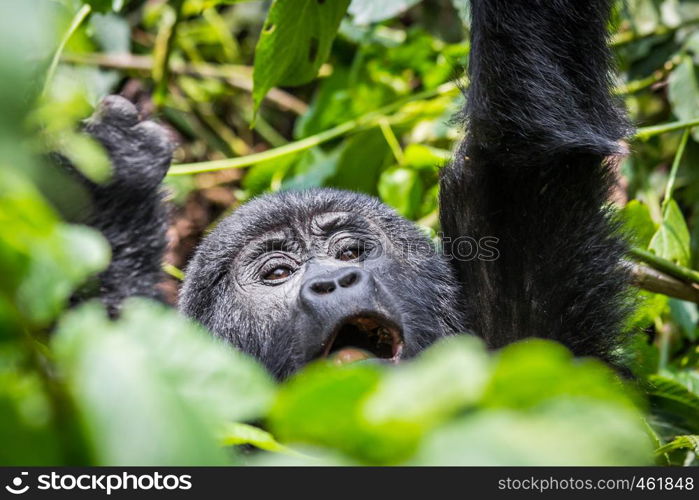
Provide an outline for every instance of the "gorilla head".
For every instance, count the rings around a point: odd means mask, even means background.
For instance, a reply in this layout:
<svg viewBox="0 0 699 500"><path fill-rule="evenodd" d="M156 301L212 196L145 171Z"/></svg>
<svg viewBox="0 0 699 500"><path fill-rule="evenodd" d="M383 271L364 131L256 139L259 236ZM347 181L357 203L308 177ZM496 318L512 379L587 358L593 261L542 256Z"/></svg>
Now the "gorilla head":
<svg viewBox="0 0 699 500"><path fill-rule="evenodd" d="M414 355L437 338L458 331L462 323L458 305L458 291L450 266L431 241L414 225L374 198L360 194L328 189L296 192L292 191L260 197L243 206L225 220L203 241L189 266L180 301L181 310L207 327L214 333L258 358L277 376L284 377L312 359L330 355L352 355L358 347L363 354L394 362Z"/></svg>
<svg viewBox="0 0 699 500"><path fill-rule="evenodd" d="M556 340L580 356L594 356L617 365L627 336L632 303L629 299L630 272L623 262L627 246L607 208L616 173L609 156L622 154L621 141L630 128L609 89L608 0L533 2L522 0L481 0L473 2L469 82L463 121L465 135L452 160L440 173L439 206L443 253L412 224L375 199L359 194L332 190L289 192L261 197L240 208L204 240L190 264L180 300L181 311L261 361L278 377L285 377L310 360L332 354L343 359L369 356L389 362L414 355L438 337L468 330L494 349L533 335ZM113 160L115 175L105 186L86 183L94 196L94 210L86 221L103 232L112 247L112 263L100 276L99 292L111 315L117 317L123 300L131 295L157 298L167 221L158 186L171 159L166 137L154 124L139 123L137 110L122 98L107 98L86 129L104 145ZM498 258L446 258L444 254L462 255L456 242L465 239L497 238Z"/></svg>

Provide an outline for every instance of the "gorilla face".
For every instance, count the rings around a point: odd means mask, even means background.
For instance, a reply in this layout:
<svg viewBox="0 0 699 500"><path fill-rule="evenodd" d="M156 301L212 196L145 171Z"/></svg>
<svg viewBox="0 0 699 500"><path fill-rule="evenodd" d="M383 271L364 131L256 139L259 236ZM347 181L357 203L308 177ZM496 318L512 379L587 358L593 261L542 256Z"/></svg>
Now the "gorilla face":
<svg viewBox="0 0 699 500"><path fill-rule="evenodd" d="M370 357L392 363L414 355L437 338L460 330L463 324L458 305L457 288L449 265L432 244L413 224L401 218L376 199L355 193L325 189L300 192L286 192L254 199L226 219L203 241L189 267L180 302L181 311L202 323L214 333L261 360L272 373L282 378L317 357L334 356L340 360Z"/></svg>

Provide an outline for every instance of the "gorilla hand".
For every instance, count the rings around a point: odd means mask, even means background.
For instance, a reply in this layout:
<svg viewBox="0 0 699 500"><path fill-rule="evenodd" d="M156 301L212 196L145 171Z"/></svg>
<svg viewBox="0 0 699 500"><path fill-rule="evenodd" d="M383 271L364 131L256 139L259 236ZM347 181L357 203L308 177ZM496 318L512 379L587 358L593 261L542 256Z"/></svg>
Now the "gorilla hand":
<svg viewBox="0 0 699 500"><path fill-rule="evenodd" d="M173 145L164 129L153 121L139 121L138 112L133 104L119 96L114 95L104 98L93 115L87 122L85 130L105 147L113 163L112 181L107 186L111 188L124 188L140 192L156 189L167 171L172 157Z"/></svg>

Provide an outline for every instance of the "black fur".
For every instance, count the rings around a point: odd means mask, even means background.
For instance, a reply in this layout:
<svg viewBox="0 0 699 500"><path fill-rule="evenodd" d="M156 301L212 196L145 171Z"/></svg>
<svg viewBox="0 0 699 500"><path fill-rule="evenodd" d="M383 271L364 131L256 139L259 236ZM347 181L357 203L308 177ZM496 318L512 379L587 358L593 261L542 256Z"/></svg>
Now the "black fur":
<svg viewBox="0 0 699 500"><path fill-rule="evenodd" d="M608 157L625 152L619 141L630 129L621 110L611 98L606 28L611 2L607 0L473 0L469 90L464 118L468 135L459 147L453 164L443 171L440 195L442 228L447 238L463 235L497 237L500 256L496 261L457 262L455 269L469 307L468 327L495 348L524 337L537 336L559 340L579 355L593 355L611 361L622 338L630 304L626 295L629 279L619 262L626 249L604 207L615 178Z"/></svg>
<svg viewBox="0 0 699 500"><path fill-rule="evenodd" d="M166 248L167 212L160 186L170 164L173 146L164 130L152 121L139 121L137 109L126 100L117 96L109 96L102 101L96 112L85 125L85 130L102 143L113 162L112 177L106 184L98 185L80 177L91 194L91 205L84 210L84 222L100 230L109 242L112 250L112 258L109 268L99 276L99 294L112 316L117 315L121 303L126 297L137 296L161 299L156 286L162 279L162 259Z"/></svg>
<svg viewBox="0 0 699 500"><path fill-rule="evenodd" d="M337 269L361 268L372 284L365 291L377 314L386 315L403 329L406 356L413 355L441 336L471 331L495 348L525 337L536 336L559 340L579 355L593 355L614 363L629 309L627 296L628 276L619 263L626 249L604 207L614 178L609 158L625 152L619 141L630 131L622 111L610 97L606 23L610 8L610 0L473 0L470 82L463 118L467 133L452 162L442 173L440 200L444 255L412 224L375 199L361 194L325 189L267 195L242 206L204 239L189 267L180 302L181 311L265 363L272 372L283 378L311 359L332 335L331 326L313 323L319 317L304 311L299 297L319 265L327 278ZM136 125L135 110L117 98L110 98L87 129L106 145L115 162L116 178L109 186L95 187L94 225L104 231L114 248L114 263L102 277L102 296L114 312L123 298L130 295L154 296L164 245L164 212L157 186L169 162L170 149L151 123ZM451 258L456 238L496 237L499 259L487 260ZM340 231L371 246L365 258L350 262L337 262L333 239ZM291 274L272 286L263 279L259 260L273 254ZM360 312L352 301L337 301L346 316ZM259 251L260 242L273 246Z"/></svg>

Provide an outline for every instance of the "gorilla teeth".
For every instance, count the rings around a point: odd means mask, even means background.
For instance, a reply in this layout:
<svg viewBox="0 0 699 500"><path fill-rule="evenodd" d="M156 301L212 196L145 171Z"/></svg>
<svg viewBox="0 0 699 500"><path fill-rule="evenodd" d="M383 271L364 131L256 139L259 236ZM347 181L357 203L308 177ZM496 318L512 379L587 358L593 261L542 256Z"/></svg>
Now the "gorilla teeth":
<svg viewBox="0 0 699 500"><path fill-rule="evenodd" d="M392 362L398 362L402 349L402 341L400 329L392 324L387 320L381 319L371 316L360 316L344 320L337 329L324 350L323 356L332 355L333 359L342 363L375 358Z"/></svg>

